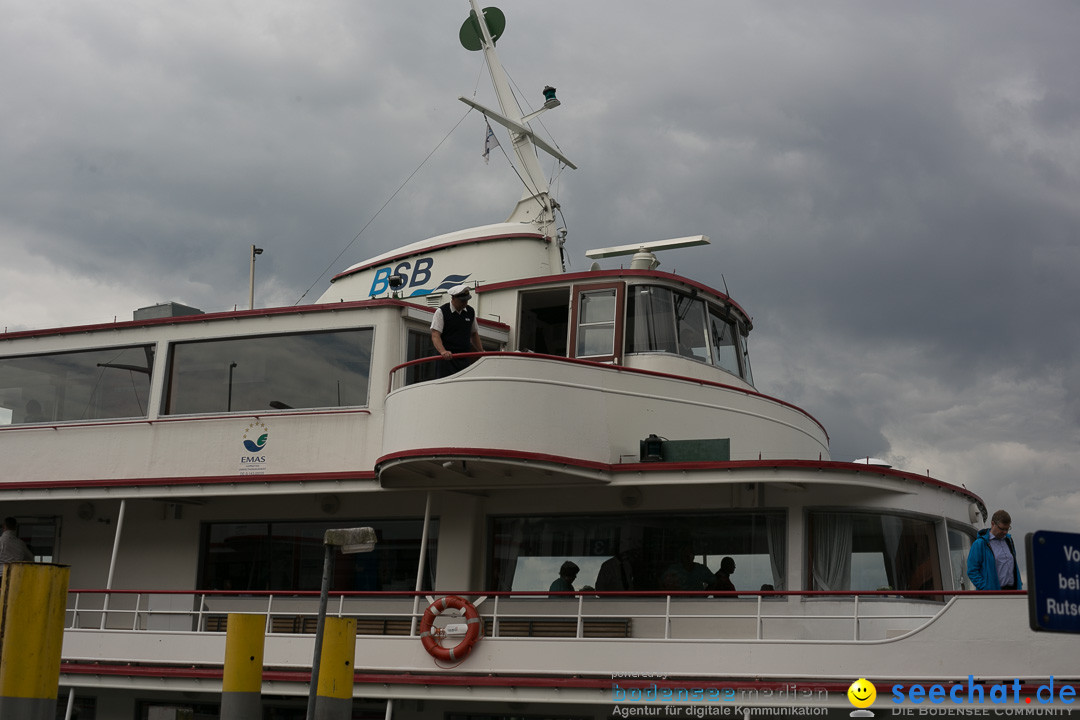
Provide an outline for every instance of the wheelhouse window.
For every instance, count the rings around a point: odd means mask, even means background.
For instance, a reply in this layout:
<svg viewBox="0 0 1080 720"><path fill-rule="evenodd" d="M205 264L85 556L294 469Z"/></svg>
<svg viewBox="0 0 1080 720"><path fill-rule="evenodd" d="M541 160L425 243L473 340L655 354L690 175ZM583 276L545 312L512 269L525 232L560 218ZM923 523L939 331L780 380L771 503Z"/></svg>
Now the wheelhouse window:
<svg viewBox="0 0 1080 720"><path fill-rule="evenodd" d="M740 367L740 339L736 323L729 319L722 316L717 309L711 308L709 314L709 323L710 335L713 351L712 361L714 365L735 375L741 376Z"/></svg>
<svg viewBox="0 0 1080 720"><path fill-rule="evenodd" d="M378 541L373 552L351 554L335 553L332 589L370 591L414 590L420 556L423 520L335 520L331 522L256 522L216 523L204 525L201 558L200 588L218 590L247 591L283 591L316 590L320 589L324 558L323 537L328 528L370 526L376 530ZM428 552L422 589L431 589L433 582L437 551L438 521L434 519L430 525Z"/></svg>
<svg viewBox="0 0 1080 720"><path fill-rule="evenodd" d="M566 287L524 292L520 293L520 306L518 328L518 350L567 357L567 341L569 329L570 290Z"/></svg>
<svg viewBox="0 0 1080 720"><path fill-rule="evenodd" d="M584 285L574 287L572 315L574 319L570 343L574 350L574 357L593 360L599 362L616 362L621 355L622 332L621 327L623 285L619 283L606 285Z"/></svg>
<svg viewBox="0 0 1080 720"><path fill-rule="evenodd" d="M813 512L809 514L811 589L840 591L859 590L938 590L943 588L934 521L904 516L871 513Z"/></svg>
<svg viewBox="0 0 1080 720"><path fill-rule="evenodd" d="M0 358L0 425L146 417L154 357L154 345L135 345L124 347Z"/></svg>
<svg viewBox="0 0 1080 720"><path fill-rule="evenodd" d="M742 511L693 515L582 515L547 517L494 517L489 542L490 561L487 588L499 591L547 591L565 561L573 561L580 569L573 588L600 591L705 589L691 586L701 570L693 567L694 562L705 567L710 577L718 570L724 557L732 557L737 569L731 578L737 589L759 590L765 583L778 590L784 590L786 518L783 512L752 512Z"/></svg>
<svg viewBox="0 0 1080 720"><path fill-rule="evenodd" d="M697 296L660 286L640 285L631 288L627 325L627 352L634 353L660 352L675 354L712 364L751 382L745 339L740 332L738 322L727 314L726 310L709 304Z"/></svg>
<svg viewBox="0 0 1080 720"><path fill-rule="evenodd" d="M656 286L633 286L631 290L627 324L627 351L632 353L655 352L677 353L678 344L676 332L673 292L667 288Z"/></svg>
<svg viewBox="0 0 1080 720"><path fill-rule="evenodd" d="M165 414L211 413L281 409L364 406L368 400L373 328L364 328L299 334L268 335L177 343L171 346L167 391L164 410Z"/></svg>

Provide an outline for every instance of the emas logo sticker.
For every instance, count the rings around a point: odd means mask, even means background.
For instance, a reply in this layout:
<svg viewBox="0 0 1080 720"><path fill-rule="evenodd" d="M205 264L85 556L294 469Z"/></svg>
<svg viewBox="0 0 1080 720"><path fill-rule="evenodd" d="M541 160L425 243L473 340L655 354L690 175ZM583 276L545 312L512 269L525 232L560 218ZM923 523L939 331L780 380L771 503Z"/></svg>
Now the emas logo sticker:
<svg viewBox="0 0 1080 720"><path fill-rule="evenodd" d="M242 444L247 454L240 456L240 474L257 474L265 472L267 458L265 451L269 435L269 428L262 422L255 419L245 430L242 440Z"/></svg>
<svg viewBox="0 0 1080 720"><path fill-rule="evenodd" d="M268 429L266 425L260 421L256 420L246 429L243 438L243 444L249 453L258 453L262 451L266 444L268 439Z"/></svg>

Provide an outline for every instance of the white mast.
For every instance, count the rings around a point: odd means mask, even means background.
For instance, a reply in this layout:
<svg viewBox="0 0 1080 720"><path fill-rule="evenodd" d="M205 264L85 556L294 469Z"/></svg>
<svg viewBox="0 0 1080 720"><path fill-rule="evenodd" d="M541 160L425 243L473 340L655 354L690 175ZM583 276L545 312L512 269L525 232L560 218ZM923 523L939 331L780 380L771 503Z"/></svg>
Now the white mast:
<svg viewBox="0 0 1080 720"><path fill-rule="evenodd" d="M473 11L471 19L479 33L480 42L502 113L497 112L462 96L459 100L482 112L485 116L508 129L513 143L513 149L521 168L521 177L526 186L525 191L507 222L535 222L544 234L554 238L554 201L548 195L549 186L537 156L536 148L540 148L571 168L577 167L554 147L534 134L527 122L546 110L560 105L552 92L541 110L524 117L517 101L512 92L506 75L495 48L495 42L476 0L469 0Z"/></svg>

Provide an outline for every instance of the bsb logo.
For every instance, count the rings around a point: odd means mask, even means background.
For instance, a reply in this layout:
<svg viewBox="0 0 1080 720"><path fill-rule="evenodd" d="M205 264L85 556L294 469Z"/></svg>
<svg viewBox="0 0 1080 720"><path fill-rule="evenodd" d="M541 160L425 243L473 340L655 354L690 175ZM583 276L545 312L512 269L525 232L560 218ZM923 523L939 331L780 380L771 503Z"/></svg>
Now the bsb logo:
<svg viewBox="0 0 1080 720"><path fill-rule="evenodd" d="M389 278L394 275L399 275L404 278L408 289L405 293L407 297L413 297L422 296L450 288L465 281L470 275L447 274L435 287L425 289L423 286L431 282L434 257L423 257L416 260L414 265L409 261L403 261L392 267L388 266L379 268L375 273L369 293L370 298L390 290Z"/></svg>

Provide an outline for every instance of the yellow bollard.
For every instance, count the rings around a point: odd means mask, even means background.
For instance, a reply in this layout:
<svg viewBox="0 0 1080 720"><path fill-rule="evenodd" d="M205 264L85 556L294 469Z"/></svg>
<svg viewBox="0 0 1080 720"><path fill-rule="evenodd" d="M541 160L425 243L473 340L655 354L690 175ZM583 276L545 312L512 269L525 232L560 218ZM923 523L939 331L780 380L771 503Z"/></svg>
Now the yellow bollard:
<svg viewBox="0 0 1080 720"><path fill-rule="evenodd" d="M0 718L18 718L22 720L51 720L55 718L68 583L71 568L63 565L35 563L9 563L4 568L3 581L0 587L0 712Z"/></svg>
<svg viewBox="0 0 1080 720"><path fill-rule="evenodd" d="M354 665L356 638L356 619L327 617L325 622L314 717L318 720L349 720L352 716L352 696L355 670Z"/></svg>
<svg viewBox="0 0 1080 720"><path fill-rule="evenodd" d="M228 614L221 708L221 720L262 720L261 692L266 619L264 615Z"/></svg>

